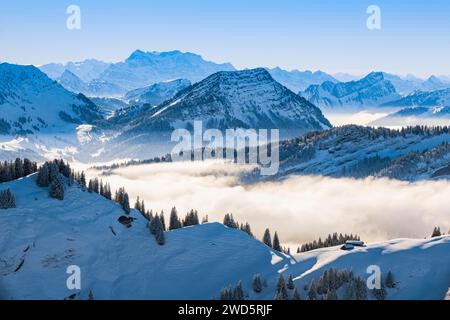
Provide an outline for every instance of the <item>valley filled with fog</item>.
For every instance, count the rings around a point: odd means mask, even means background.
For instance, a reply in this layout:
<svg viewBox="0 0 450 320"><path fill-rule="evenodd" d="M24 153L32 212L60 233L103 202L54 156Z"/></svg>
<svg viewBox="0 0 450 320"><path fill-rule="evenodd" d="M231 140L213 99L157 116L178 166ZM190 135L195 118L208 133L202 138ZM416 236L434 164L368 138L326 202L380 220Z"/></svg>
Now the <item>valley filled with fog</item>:
<svg viewBox="0 0 450 320"><path fill-rule="evenodd" d="M450 226L448 194L450 194L450 184L447 180L437 181L407 182L385 179L367 178L363 179L335 178L316 176L292 176L282 181L270 182L262 182L246 185L239 183L239 174L250 167L210 161L206 162L153 164L126 167L113 170L107 175L101 175L101 171L91 169L87 170L88 177L98 177L110 183L113 190L123 186L130 195L132 204L137 196L145 200L146 208L157 212L164 211L167 219L171 209L174 205L182 216L191 209L197 209L200 216L208 215L210 221L221 221L226 213L232 213L239 222L249 222L258 238L267 226L280 234L282 243L294 246L326 235L331 232L356 233L361 236L363 240L371 242L403 237L420 238L426 237L435 225Z"/></svg>

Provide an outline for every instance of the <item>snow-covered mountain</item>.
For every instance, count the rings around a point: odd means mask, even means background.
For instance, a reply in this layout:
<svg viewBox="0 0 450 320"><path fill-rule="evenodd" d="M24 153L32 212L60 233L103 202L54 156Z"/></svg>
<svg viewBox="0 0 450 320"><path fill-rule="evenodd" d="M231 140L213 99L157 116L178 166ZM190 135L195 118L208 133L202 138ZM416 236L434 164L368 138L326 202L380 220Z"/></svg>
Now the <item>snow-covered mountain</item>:
<svg viewBox="0 0 450 320"><path fill-rule="evenodd" d="M356 108L364 106L370 106L374 107L393 100L399 99L400 95L396 92L395 88L390 81L386 79L383 73L379 72L375 72L368 75L361 80L342 83L325 82L320 85L313 85L309 87L303 92L299 93L312 103L320 107L327 108Z"/></svg>
<svg viewBox="0 0 450 320"><path fill-rule="evenodd" d="M179 92L171 99L164 102L156 107L146 105L142 108L129 108L129 112L124 110L108 120L102 127L113 135L115 139L108 140L107 145L103 144L95 147L104 150L103 157L127 158L131 156L140 159L145 159L170 152L174 145L170 138L173 130L182 128L192 130L194 121L202 121L203 129L212 128L222 130L239 128L270 129L280 129L280 138L292 137L309 131L326 129L332 126L318 108L275 81L264 68L256 69L230 72L224 71L216 73L197 83ZM120 135L114 135L119 130Z"/></svg>
<svg viewBox="0 0 450 320"><path fill-rule="evenodd" d="M125 213L119 205L97 194L84 191L76 184L69 186L65 183L64 200L49 198L48 189L36 186L36 175L1 184L0 189L10 188L16 199L16 208L3 210L0 215L2 230L0 234L0 299L88 299L90 292L94 299L219 299L221 289L242 281L243 293L249 299L273 299L280 273L286 279L292 274L294 284L302 299L307 299L309 287L313 279L318 283L324 272L333 268L338 272L352 271L353 277L367 280L367 266L378 265L383 280L390 271L393 277L393 286L383 288L385 299L444 299L450 283L450 258L450 236L441 236L428 239L399 239L371 244L348 251L333 247L315 250L288 256L272 249L240 230L226 227L218 223L209 223L165 232L165 245L158 245L147 227L147 220L133 208L130 213L131 224L128 228L118 221ZM66 285L68 277L67 268L74 265L79 267L81 272L81 289L69 290ZM252 279L256 273L266 284L258 294L252 290ZM345 299L350 293L344 288L353 282L348 282L335 289L339 299ZM375 299L375 294L363 286L358 293L362 299ZM287 289L288 298L292 298L293 290Z"/></svg>
<svg viewBox="0 0 450 320"><path fill-rule="evenodd" d="M339 82L334 77L326 73L319 70L315 72L307 71L301 71L297 70L287 71L277 67L270 69L268 68L267 70L275 80L291 90L292 91L297 92L302 91L309 87L310 85L321 84L326 81L335 82Z"/></svg>
<svg viewBox="0 0 450 320"><path fill-rule="evenodd" d="M67 70L74 74L84 82L89 82L97 78L105 69L109 67L110 63L108 63L94 59L87 59L87 60L76 62L69 62L65 64L52 63L40 66L39 69L45 73L52 79L56 80L61 77L63 73Z"/></svg>
<svg viewBox="0 0 450 320"><path fill-rule="evenodd" d="M142 104L146 103L155 106L171 98L178 92L190 86L191 82L186 79L177 79L177 80L161 82L146 87L133 90L125 94L125 98L129 103L134 104Z"/></svg>
<svg viewBox="0 0 450 320"><path fill-rule="evenodd" d="M400 99L398 99L385 103L386 106L407 107L419 106L430 107L437 107L450 106L450 88L445 89L428 92L424 91L417 91L410 94Z"/></svg>
<svg viewBox="0 0 450 320"><path fill-rule="evenodd" d="M226 72L226 71L216 73L197 83L181 91L171 99L158 106L146 115L141 115L129 124L128 132L148 131L157 128L172 128L189 127L194 120L203 120L204 127L222 129L241 127L242 128L264 128L297 129L304 132L329 128L331 125L318 108L308 102L274 80L264 68L250 70Z"/></svg>
<svg viewBox="0 0 450 320"><path fill-rule="evenodd" d="M337 177L351 177L362 178L370 176L385 176L403 180L431 179L436 171L448 164L448 146L438 152L436 148L441 147L443 143L450 143L449 127L421 129L419 126L401 130L394 130L383 128L375 128L349 125L324 131L310 133L295 139L280 142L280 169L277 177L284 177L290 174L307 175L321 175ZM404 171L391 176L388 168L404 157L409 158L420 159L415 155L430 152L434 160L416 162L418 170L415 174Z"/></svg>
<svg viewBox="0 0 450 320"><path fill-rule="evenodd" d="M187 79L193 82L199 81L216 72L221 71L231 71L236 69L229 63L219 64L204 60L201 56L193 53L184 53L179 51L161 52L144 52L140 50L136 50L124 61L110 65L98 78L98 80L113 84L129 91L151 85L160 82L176 79Z"/></svg>
<svg viewBox="0 0 450 320"><path fill-rule="evenodd" d="M101 80L95 79L87 83L83 82L82 80L69 70L65 70L61 76L57 80L64 88L75 93L81 93L87 96L101 97L108 98L117 97L121 97L125 92L125 90L118 86Z"/></svg>
<svg viewBox="0 0 450 320"><path fill-rule="evenodd" d="M66 89L72 92L77 93L89 94L89 88L87 84L80 79L80 78L70 71L66 69L62 74L57 80L57 82L63 86Z"/></svg>
<svg viewBox="0 0 450 320"><path fill-rule="evenodd" d="M20 134L73 132L78 125L86 123L91 123L102 118L99 108L82 94L78 95L66 90L60 85L46 76L43 72L33 66L23 66L4 63L0 65L0 124L2 134Z"/></svg>
<svg viewBox="0 0 450 320"><path fill-rule="evenodd" d="M386 126L427 125L431 126L436 125L450 125L450 107L439 107L408 107L392 113L388 115L376 120L371 122L370 125L381 126Z"/></svg>

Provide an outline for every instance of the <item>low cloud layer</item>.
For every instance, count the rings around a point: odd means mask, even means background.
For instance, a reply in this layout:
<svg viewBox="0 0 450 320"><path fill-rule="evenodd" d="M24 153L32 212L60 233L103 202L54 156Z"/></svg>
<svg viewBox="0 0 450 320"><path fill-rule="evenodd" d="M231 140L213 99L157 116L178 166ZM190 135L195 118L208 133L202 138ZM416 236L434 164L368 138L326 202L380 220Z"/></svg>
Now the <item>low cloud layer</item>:
<svg viewBox="0 0 450 320"><path fill-rule="evenodd" d="M193 208L198 210L201 216L208 214L210 221L222 221L224 214L231 212L238 221L250 223L255 234L260 237L266 227L270 227L271 231L278 231L284 243L297 244L312 240L332 232L357 233L366 241L375 241L401 237L416 237L421 238L429 235L436 224L446 231L450 228L450 183L445 181L434 181L411 183L382 179L366 179L362 180L325 178L311 176L290 178L282 182L266 182L248 186L237 185L236 175L245 168L229 164L199 162L145 165L118 169L112 175L101 178L108 180L113 188L125 186L133 201L138 195L145 200L147 208L159 211L163 209L167 217L172 206L176 206L181 215ZM91 176L96 172L90 171Z"/></svg>

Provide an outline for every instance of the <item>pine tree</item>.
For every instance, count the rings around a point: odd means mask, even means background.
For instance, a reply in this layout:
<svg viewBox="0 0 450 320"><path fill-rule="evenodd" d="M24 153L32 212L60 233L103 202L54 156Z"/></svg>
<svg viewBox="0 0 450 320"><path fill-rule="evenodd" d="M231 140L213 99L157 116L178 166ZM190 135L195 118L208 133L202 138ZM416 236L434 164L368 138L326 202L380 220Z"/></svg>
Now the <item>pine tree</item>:
<svg viewBox="0 0 450 320"><path fill-rule="evenodd" d="M49 195L53 198L60 199L58 200L63 200L64 198L64 179L62 175L58 174L53 178L49 188Z"/></svg>
<svg viewBox="0 0 450 320"><path fill-rule="evenodd" d="M165 237L164 232L160 227L157 231L156 235L155 233L155 238L158 244L160 245L164 245L165 243Z"/></svg>
<svg viewBox="0 0 450 320"><path fill-rule="evenodd" d="M297 288L294 288L293 294L292 296L292 300L301 300L301 298L298 292Z"/></svg>
<svg viewBox="0 0 450 320"><path fill-rule="evenodd" d="M161 225L162 227L162 231L166 231L166 227L164 213L165 212L161 211L160 218Z"/></svg>
<svg viewBox="0 0 450 320"><path fill-rule="evenodd" d="M395 284L393 276L391 271L389 271L387 276L386 279L386 287L389 288L394 288L395 286Z"/></svg>
<svg viewBox="0 0 450 320"><path fill-rule="evenodd" d="M263 243L270 247L272 247L272 242L270 232L271 231L267 228L264 233L263 239Z"/></svg>
<svg viewBox="0 0 450 320"><path fill-rule="evenodd" d="M128 215L130 212L129 198L127 193L126 192L123 194L122 207L123 209L126 214Z"/></svg>
<svg viewBox="0 0 450 320"><path fill-rule="evenodd" d="M162 229L162 225L159 217L157 213L150 221L150 223L149 225L151 234L156 235L159 229L163 230Z"/></svg>
<svg viewBox="0 0 450 320"><path fill-rule="evenodd" d="M288 295L284 278L282 274L280 274L277 284L276 293L274 299L277 300L288 300Z"/></svg>
<svg viewBox="0 0 450 320"><path fill-rule="evenodd" d="M230 228L237 228L239 227L238 223L236 223L232 214L229 214L227 213L224 218L223 223L226 226Z"/></svg>
<svg viewBox="0 0 450 320"><path fill-rule="evenodd" d="M82 171L81 174L80 179L80 183L83 191L85 191L86 185L86 179L84 171Z"/></svg>
<svg viewBox="0 0 450 320"><path fill-rule="evenodd" d="M273 240L273 249L278 250L276 251L282 252L282 247L281 249L280 243L277 232L275 232Z"/></svg>
<svg viewBox="0 0 450 320"><path fill-rule="evenodd" d="M88 183L88 192L91 193L94 191L94 183L92 179L90 179Z"/></svg>
<svg viewBox="0 0 450 320"><path fill-rule="evenodd" d="M24 176L24 172L23 163L21 159L20 158L16 158L14 165L15 169L15 179L20 178Z"/></svg>
<svg viewBox="0 0 450 320"><path fill-rule="evenodd" d="M288 278L287 287L288 289L292 290L296 287L295 286L293 279L293 276L290 274Z"/></svg>
<svg viewBox="0 0 450 320"><path fill-rule="evenodd" d="M253 291L257 293L258 293L262 291L262 285L261 281L260 276L261 275L257 274L253 277L253 285L252 283Z"/></svg>
<svg viewBox="0 0 450 320"><path fill-rule="evenodd" d="M309 286L307 296L308 300L317 300L317 291L316 282L313 280L312 280Z"/></svg>
<svg viewBox="0 0 450 320"><path fill-rule="evenodd" d="M338 299L336 291L332 290L328 291L325 295L325 300L338 300Z"/></svg>
<svg viewBox="0 0 450 320"><path fill-rule="evenodd" d="M437 237L442 235L440 229L440 227L435 227L432 233L431 237Z"/></svg>
<svg viewBox="0 0 450 320"><path fill-rule="evenodd" d="M49 174L49 168L47 164L48 163L44 163L40 169L38 173L36 181L39 187L48 187L50 183Z"/></svg>
<svg viewBox="0 0 450 320"><path fill-rule="evenodd" d="M0 209L3 209L16 208L16 205L15 198L13 194L9 188L8 189L1 191L0 192Z"/></svg>
<svg viewBox="0 0 450 320"><path fill-rule="evenodd" d="M232 290L229 288L223 288L221 291L220 296L220 300L224 300L228 301L232 300L232 295L233 297Z"/></svg>
<svg viewBox="0 0 450 320"><path fill-rule="evenodd" d="M181 228L180 222L179 220L177 211L175 207L173 207L171 211L169 223L169 230L173 230Z"/></svg>
<svg viewBox="0 0 450 320"><path fill-rule="evenodd" d="M240 281L239 280L234 290L233 295L233 299L236 300L244 300L245 298L244 290L243 289L242 282Z"/></svg>

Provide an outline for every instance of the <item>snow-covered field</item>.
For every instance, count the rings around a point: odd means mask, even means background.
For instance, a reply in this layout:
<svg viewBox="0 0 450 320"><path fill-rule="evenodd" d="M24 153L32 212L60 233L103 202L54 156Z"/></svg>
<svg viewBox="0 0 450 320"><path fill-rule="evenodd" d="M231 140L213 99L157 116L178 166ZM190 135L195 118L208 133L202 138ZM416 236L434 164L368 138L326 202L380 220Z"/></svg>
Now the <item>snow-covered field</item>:
<svg viewBox="0 0 450 320"><path fill-rule="evenodd" d="M357 275L367 279L366 269L370 265L378 265L384 274L389 271L393 273L396 284L395 288L387 290L387 299L444 299L450 283L450 236L444 236L431 239L400 239L377 243L350 251L343 251L335 247L295 255L290 258L267 247L257 240L238 230L227 228L217 222L166 232L166 245L158 246L147 228L145 219L133 209L130 215L136 219L130 228L126 228L116 220L124 213L118 205L93 193L84 192L77 186L67 187L64 201L49 198L47 190L36 186L33 176L0 185L2 189L8 187L16 196L17 208L0 211L0 297L4 299L62 299L76 293L78 299L86 299L91 290L95 299L207 299L218 298L220 289L242 280L245 292L252 299L273 299L279 271L287 276L292 273L301 296L305 298L304 286L328 268L351 269ZM78 265L81 270L81 290L69 290L66 286L67 275L66 268L70 265ZM258 294L251 292L252 276L260 272L262 279L267 280L268 287Z"/></svg>

